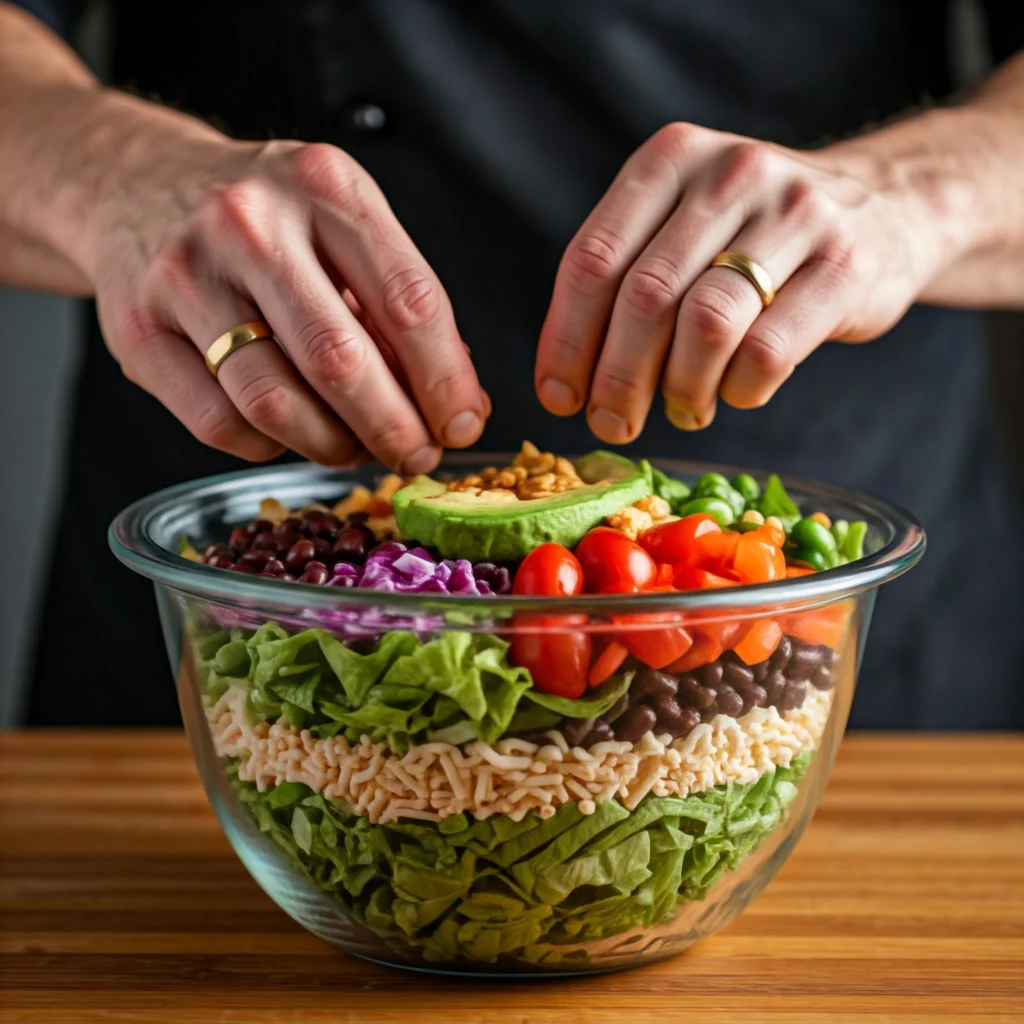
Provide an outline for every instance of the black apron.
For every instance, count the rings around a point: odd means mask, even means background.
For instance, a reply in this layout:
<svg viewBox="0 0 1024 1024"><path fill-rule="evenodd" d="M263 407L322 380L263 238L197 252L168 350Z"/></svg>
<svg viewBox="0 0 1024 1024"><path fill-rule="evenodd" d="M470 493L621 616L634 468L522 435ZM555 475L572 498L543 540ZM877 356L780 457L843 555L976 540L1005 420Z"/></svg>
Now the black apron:
<svg viewBox="0 0 1024 1024"><path fill-rule="evenodd" d="M563 248L629 154L661 125L678 119L800 147L844 136L951 90L943 5L877 0L814 0L774 6L759 0L488 0L465 5L431 0L220 0L215 4L187 0L160 9L126 0L114 4L114 82L208 118L240 138L291 137L332 142L348 150L372 174L446 286L494 410L481 444L490 449L516 448L525 435L542 447L577 452L596 445L581 415L565 421L545 414L533 394L532 370L537 337ZM632 453L726 461L811 476L875 492L913 509L929 530L929 553L918 568L880 593L851 724L883 728L1015 728L1024 725L1021 545L1003 488L986 391L980 315L917 307L884 338L862 346L826 345L803 364L764 409L740 412L723 406L708 431L677 433L656 409ZM32 723L163 724L178 718L149 584L115 563L105 544L105 527L122 506L155 488L239 466L236 460L200 446L160 405L122 379L90 315L89 338L77 396L65 505L39 639L29 716Z"/></svg>

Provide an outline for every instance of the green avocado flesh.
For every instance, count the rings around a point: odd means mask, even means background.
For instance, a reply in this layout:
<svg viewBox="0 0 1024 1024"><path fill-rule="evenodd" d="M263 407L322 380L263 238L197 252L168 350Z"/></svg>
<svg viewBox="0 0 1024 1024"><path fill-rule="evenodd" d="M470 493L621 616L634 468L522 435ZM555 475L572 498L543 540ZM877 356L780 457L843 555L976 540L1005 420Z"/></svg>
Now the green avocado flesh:
<svg viewBox="0 0 1024 1024"><path fill-rule="evenodd" d="M393 496L393 508L401 537L436 549L443 557L495 561L518 561L542 543L553 542L572 548L588 530L600 523L603 518L652 493L648 476L628 458L598 450L579 459L574 466L587 485L552 496L527 500L509 500L507 496L448 491L445 484L426 476L418 477Z"/></svg>

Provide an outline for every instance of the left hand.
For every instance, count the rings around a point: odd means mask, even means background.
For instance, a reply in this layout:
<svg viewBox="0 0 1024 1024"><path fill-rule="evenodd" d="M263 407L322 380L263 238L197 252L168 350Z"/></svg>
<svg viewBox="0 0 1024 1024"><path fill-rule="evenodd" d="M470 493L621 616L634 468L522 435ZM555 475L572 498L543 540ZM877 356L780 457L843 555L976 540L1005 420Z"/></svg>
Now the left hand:
<svg viewBox="0 0 1024 1024"><path fill-rule="evenodd" d="M571 415L586 403L589 426L606 443L626 443L639 435L660 382L668 418L681 429L700 429L713 420L718 396L738 409L765 404L804 358L826 340L855 342L873 339L891 327L943 266L944 253L924 199L861 146L802 152L685 124L671 124L657 133L632 156L569 246L562 259L538 351L535 380L541 402L552 414ZM738 251L766 270L778 295L765 309L757 290L740 272L710 264L722 250Z"/></svg>

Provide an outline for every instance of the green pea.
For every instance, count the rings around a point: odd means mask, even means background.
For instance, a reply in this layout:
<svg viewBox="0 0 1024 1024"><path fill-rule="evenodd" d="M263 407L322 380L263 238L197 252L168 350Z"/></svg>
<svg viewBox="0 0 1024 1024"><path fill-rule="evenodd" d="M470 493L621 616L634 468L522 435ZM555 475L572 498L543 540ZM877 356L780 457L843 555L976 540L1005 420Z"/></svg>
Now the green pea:
<svg viewBox="0 0 1024 1024"><path fill-rule="evenodd" d="M792 540L801 548L819 551L826 555L831 555L837 553L837 545L836 540L831 531L818 521L810 518L805 518L798 521L793 527L791 533Z"/></svg>
<svg viewBox="0 0 1024 1024"><path fill-rule="evenodd" d="M855 521L849 525L848 533L842 548L842 552L851 562L864 557L864 544L868 528L867 522L861 521Z"/></svg>
<svg viewBox="0 0 1024 1024"><path fill-rule="evenodd" d="M735 517L732 506L726 501L721 498L713 496L706 496L693 499L681 507L677 513L681 518L692 514L705 513L711 514L721 526L728 526L733 522Z"/></svg>
<svg viewBox="0 0 1024 1024"><path fill-rule="evenodd" d="M762 524L751 522L735 522L729 526L731 531L741 533L751 532L759 528Z"/></svg>
<svg viewBox="0 0 1024 1024"><path fill-rule="evenodd" d="M716 496L718 488L730 488L729 483L725 476L716 472L711 472L703 475L698 479L694 486L693 493L694 497Z"/></svg>
<svg viewBox="0 0 1024 1024"><path fill-rule="evenodd" d="M818 570L824 570L831 567L827 556L819 550L807 548L798 548L790 560L793 562L802 563L811 568Z"/></svg>
<svg viewBox="0 0 1024 1024"><path fill-rule="evenodd" d="M745 503L743 497L727 483L719 484L706 487L699 497L714 497L722 500L729 504L733 512L734 517L740 517L745 509Z"/></svg>
<svg viewBox="0 0 1024 1024"><path fill-rule="evenodd" d="M832 523L831 531L836 542L837 548L842 552L849 532L849 522L845 520L837 520Z"/></svg>
<svg viewBox="0 0 1024 1024"><path fill-rule="evenodd" d="M731 482L731 486L742 495L748 508L760 498L761 492L760 486L754 477L748 474L738 474Z"/></svg>

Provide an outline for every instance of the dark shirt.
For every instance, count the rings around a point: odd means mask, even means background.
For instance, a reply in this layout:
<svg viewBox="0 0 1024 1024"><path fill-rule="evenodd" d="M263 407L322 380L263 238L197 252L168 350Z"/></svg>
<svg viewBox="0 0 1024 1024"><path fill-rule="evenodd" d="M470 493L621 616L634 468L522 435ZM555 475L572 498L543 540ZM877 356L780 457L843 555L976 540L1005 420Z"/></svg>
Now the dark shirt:
<svg viewBox="0 0 1024 1024"><path fill-rule="evenodd" d="M125 1L113 3L113 82L204 116L241 138L295 137L333 142L353 154L381 184L397 214L442 278L495 409L481 444L493 450L517 447L525 434L541 446L579 452L595 445L582 416L560 421L542 412L531 386L535 347L558 260L566 244L630 152L661 125L678 119L803 148L841 137L928 100L947 100L952 90L945 4L889 0L810 0L782 5L753 0L480 0L472 4L422 0L217 0L185 0L158 7ZM632 452L723 461L812 476L876 492L913 509L929 530L930 550L920 567L883 590L878 599L852 716L852 724L876 727L1020 727L1024 725L1021 548L1001 481L988 405L980 315L916 306L887 336L867 346L826 345L804 363L765 409L740 412L722 406L712 428L697 434L679 434L656 409ZM164 723L177 715L149 586L115 564L103 541L107 523L124 504L158 487L235 466L235 460L200 446L154 401L121 378L91 318L69 459L66 506L40 636L30 712L32 722ZM1024 45L1024 4L988 4L997 59ZM76 4L27 2L65 31ZM384 111L384 126L368 128L367 103Z"/></svg>

